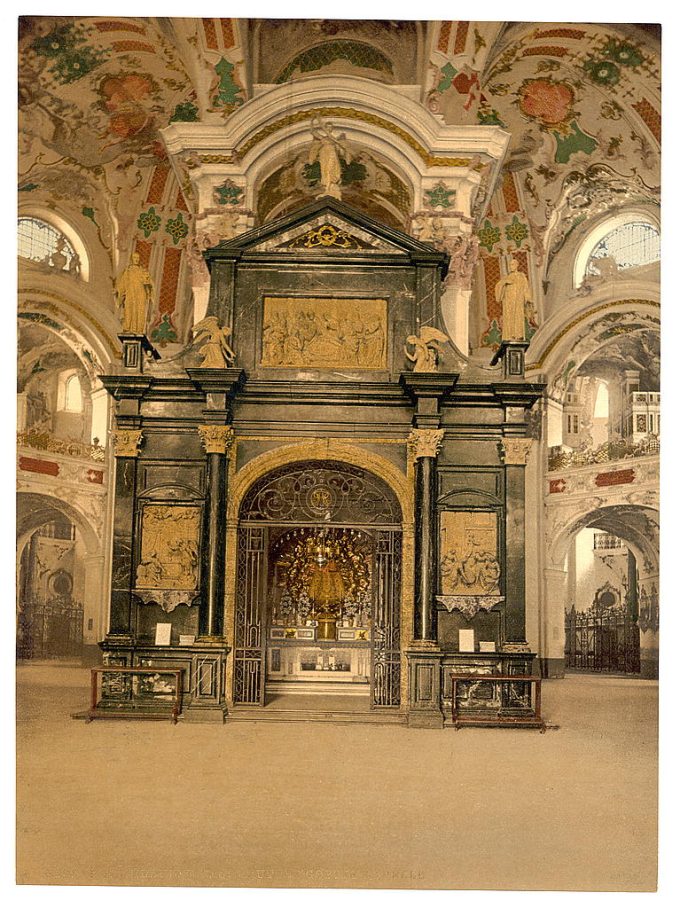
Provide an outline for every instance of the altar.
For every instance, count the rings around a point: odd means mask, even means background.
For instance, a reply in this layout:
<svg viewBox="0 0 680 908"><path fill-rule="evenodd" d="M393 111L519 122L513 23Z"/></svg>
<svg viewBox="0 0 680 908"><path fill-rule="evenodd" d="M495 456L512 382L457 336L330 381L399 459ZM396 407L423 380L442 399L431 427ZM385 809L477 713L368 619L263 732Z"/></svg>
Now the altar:
<svg viewBox="0 0 680 908"><path fill-rule="evenodd" d="M399 713L411 725L441 727L451 708L451 674L478 670L504 676L530 673L534 660L526 640L524 470L532 445L527 415L544 390L524 379L525 342L504 341L495 363L484 369L465 365L445 333L439 300L449 261L447 253L378 222L334 198L325 198L205 251L212 278L208 314L195 329L196 342L170 361L145 354L145 337L122 337L125 357L118 373L101 379L117 403L113 438L116 466L110 628L101 646L110 665L185 664L187 712L227 720L233 707L263 708L275 693L329 693L368 698L371 710ZM475 686L475 709L496 704L493 684ZM169 628L165 642L157 644L158 627Z"/></svg>

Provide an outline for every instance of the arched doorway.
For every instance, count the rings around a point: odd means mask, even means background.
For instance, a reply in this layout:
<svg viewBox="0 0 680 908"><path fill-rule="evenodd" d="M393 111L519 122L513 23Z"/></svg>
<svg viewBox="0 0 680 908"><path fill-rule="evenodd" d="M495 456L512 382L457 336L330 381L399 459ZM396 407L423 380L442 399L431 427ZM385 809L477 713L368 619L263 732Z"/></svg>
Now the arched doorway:
<svg viewBox="0 0 680 908"><path fill-rule="evenodd" d="M309 460L280 467L259 478L246 493L240 506L237 546L233 701L237 704L264 704L267 696L278 692L321 693L368 698L372 707L397 707L400 702L401 671L400 652L402 514L396 495L384 480L355 465L323 460Z"/></svg>
<svg viewBox="0 0 680 908"><path fill-rule="evenodd" d="M17 497L17 597L16 607L17 657L21 660L91 658L102 633L103 557L100 540L90 523L74 506L48 495L21 492Z"/></svg>

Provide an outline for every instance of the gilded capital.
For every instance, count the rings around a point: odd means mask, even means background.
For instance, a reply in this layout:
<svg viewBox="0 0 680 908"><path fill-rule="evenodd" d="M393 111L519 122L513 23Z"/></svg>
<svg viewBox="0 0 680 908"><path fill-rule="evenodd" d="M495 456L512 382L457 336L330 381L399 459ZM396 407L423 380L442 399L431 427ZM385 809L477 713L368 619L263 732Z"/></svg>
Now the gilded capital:
<svg viewBox="0 0 680 908"><path fill-rule="evenodd" d="M528 438L513 438L507 437L498 442L498 446L500 455L505 465L518 465L522 466L526 465L527 460L532 444L532 439Z"/></svg>
<svg viewBox="0 0 680 908"><path fill-rule="evenodd" d="M119 457L131 457L136 458L139 454L139 450L142 443L142 430L117 429L111 431L111 438L113 446L114 456Z"/></svg>
<svg viewBox="0 0 680 908"><path fill-rule="evenodd" d="M411 457L414 460L425 457L429 457L436 458L440 450L444 436L444 430L438 429L413 429L408 438L408 445Z"/></svg>
<svg viewBox="0 0 680 908"><path fill-rule="evenodd" d="M230 426L210 425L211 424L198 426L198 432L205 450L206 454L226 454L230 450L234 440L234 431Z"/></svg>

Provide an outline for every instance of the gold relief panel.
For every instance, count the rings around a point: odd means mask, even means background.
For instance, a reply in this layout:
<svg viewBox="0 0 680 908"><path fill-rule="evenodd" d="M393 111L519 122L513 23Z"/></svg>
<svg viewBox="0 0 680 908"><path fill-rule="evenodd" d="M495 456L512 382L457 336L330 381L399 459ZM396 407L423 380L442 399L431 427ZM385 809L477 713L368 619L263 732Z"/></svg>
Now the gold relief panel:
<svg viewBox="0 0 680 908"><path fill-rule="evenodd" d="M265 297L262 333L262 366L272 368L305 368L387 370L387 301L382 299L293 298Z"/></svg>
<svg viewBox="0 0 680 908"><path fill-rule="evenodd" d="M136 587L144 589L196 590L198 583L199 541L201 508L193 506L146 505L143 510L141 536L142 540L140 559L136 575Z"/></svg>
<svg viewBox="0 0 680 908"><path fill-rule="evenodd" d="M492 512L468 511L443 511L440 516L440 559L441 591L443 595L483 595L499 594L500 568L498 557L498 534L497 515Z"/></svg>

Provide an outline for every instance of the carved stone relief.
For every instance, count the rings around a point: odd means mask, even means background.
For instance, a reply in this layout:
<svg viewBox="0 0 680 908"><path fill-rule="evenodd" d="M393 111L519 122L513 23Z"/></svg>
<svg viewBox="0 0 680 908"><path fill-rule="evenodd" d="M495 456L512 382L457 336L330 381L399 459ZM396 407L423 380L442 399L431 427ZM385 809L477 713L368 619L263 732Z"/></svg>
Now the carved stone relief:
<svg viewBox="0 0 680 908"><path fill-rule="evenodd" d="M136 587L144 589L193 590L197 588L200 520L200 508L193 506L146 505L143 510L142 521L142 540L140 558L136 576Z"/></svg>
<svg viewBox="0 0 680 908"><path fill-rule="evenodd" d="M492 597L500 595L499 585L501 572L498 557L498 536L497 515L492 512L468 511L443 511L440 517L440 557L441 593L445 596L476 596ZM484 605L487 609L493 605Z"/></svg>
<svg viewBox="0 0 680 908"><path fill-rule="evenodd" d="M273 368L331 368L379 370L387 370L387 301L379 299L284 298L267 297L264 301L262 340L262 366Z"/></svg>
<svg viewBox="0 0 680 908"><path fill-rule="evenodd" d="M111 439L113 444L114 454L117 457L137 457L142 443L142 430L128 430L118 429L111 432Z"/></svg>
<svg viewBox="0 0 680 908"><path fill-rule="evenodd" d="M437 457L441 448L444 436L444 430L436 429L413 429L409 435L407 442L411 459L415 460L425 457Z"/></svg>

